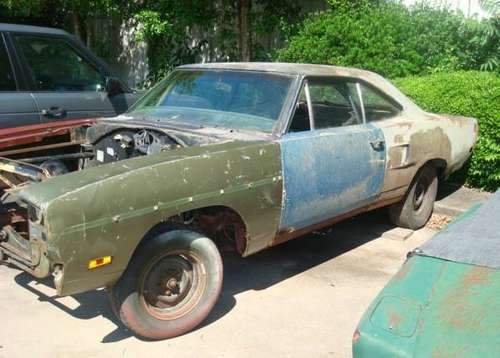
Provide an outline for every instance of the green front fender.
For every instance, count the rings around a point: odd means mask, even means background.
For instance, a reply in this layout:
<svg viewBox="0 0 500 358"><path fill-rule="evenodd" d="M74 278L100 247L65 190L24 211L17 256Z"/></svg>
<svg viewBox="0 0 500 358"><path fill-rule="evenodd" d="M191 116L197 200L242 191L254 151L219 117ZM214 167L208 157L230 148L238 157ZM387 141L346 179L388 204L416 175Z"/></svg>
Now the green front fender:
<svg viewBox="0 0 500 358"><path fill-rule="evenodd" d="M63 264L64 272L60 294L67 295L113 284L126 268L136 247L148 231L156 225L180 213L199 208L214 206L227 206L239 214L247 227L247 240L245 256L269 246L278 229L281 212L282 190L281 163L278 143L270 142L243 143L239 142L186 149L133 159L82 171L81 175L87 178L93 175L96 179L40 205L45 209L45 221L48 229L49 243L48 257L53 264ZM113 256L113 264L94 270L87 270L88 260L103 256ZM58 183L47 181L52 191L54 185L64 186L67 179L61 176ZM108 175L108 171L116 171L116 166L130 167L114 175ZM67 185L74 185L74 181L84 180L73 174L66 176L73 180ZM38 185L37 190L44 191L43 183ZM37 193L32 191L31 196L36 199Z"/></svg>

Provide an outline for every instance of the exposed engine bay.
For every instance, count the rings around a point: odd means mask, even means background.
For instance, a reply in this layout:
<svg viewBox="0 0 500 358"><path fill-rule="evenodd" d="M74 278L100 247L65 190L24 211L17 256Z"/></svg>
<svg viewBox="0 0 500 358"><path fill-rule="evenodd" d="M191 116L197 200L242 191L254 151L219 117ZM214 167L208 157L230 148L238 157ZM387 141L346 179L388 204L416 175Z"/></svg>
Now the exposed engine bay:
<svg viewBox="0 0 500 358"><path fill-rule="evenodd" d="M85 142L82 146L82 156L84 160L80 162L80 169L127 159L139 156L157 154L164 151L185 147L198 146L219 142L231 140L231 136L214 131L208 132L207 128L184 129L180 130L152 122L128 120L128 121L108 119L103 120L87 129Z"/></svg>
<svg viewBox="0 0 500 358"><path fill-rule="evenodd" d="M255 135L239 133L226 128L206 127L175 127L153 120L140 120L129 118L125 120L118 118L114 119L103 119L92 125L86 125L73 128L70 136L80 138L78 147L73 145L74 150L51 153L47 156L24 158L0 158L0 190L16 187L32 181L42 181L50 177L88 168L146 155L152 155L167 151L185 147L200 146L230 141L237 139L244 140L256 140Z"/></svg>
<svg viewBox="0 0 500 358"><path fill-rule="evenodd" d="M86 160L83 166L86 167L123 160L138 156L156 154L162 151L180 147L183 146L167 134L148 129L141 129L137 130L131 129L120 129L112 131L98 139L95 143L84 145L85 150L90 151L94 156Z"/></svg>
<svg viewBox="0 0 500 358"><path fill-rule="evenodd" d="M62 175L74 171L144 155L158 154L162 151L188 146L186 142L174 135L170 135L163 131L141 127L125 127L103 123L88 127L79 127L72 130L79 133L82 138L80 144L72 149L49 155L37 157L1 159L0 169L5 175L5 164L12 159L12 166L21 171L20 176L25 177L25 172L30 172L35 167L39 168L38 172L46 174L38 178ZM0 177L0 181L11 188L13 182L11 177L15 174L11 173ZM33 182L33 177L28 176L29 180ZM190 145L196 145L191 140ZM19 180L14 181L19 184Z"/></svg>

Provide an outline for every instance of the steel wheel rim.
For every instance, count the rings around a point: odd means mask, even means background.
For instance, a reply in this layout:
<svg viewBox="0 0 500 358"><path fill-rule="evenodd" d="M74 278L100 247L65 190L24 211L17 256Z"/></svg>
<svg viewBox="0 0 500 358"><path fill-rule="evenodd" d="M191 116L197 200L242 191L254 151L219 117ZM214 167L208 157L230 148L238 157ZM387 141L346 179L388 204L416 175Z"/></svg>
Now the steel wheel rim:
<svg viewBox="0 0 500 358"><path fill-rule="evenodd" d="M187 251L176 251L163 255L152 261L147 268L139 281L139 286L140 302L144 309L152 316L161 320L174 320L186 315L194 309L200 300L205 290L207 283L207 277L205 267L202 262L194 253Z"/></svg>
<svg viewBox="0 0 500 358"><path fill-rule="evenodd" d="M417 211L421 208L424 201L425 196L427 192L428 184L428 180L425 178L420 178L416 184L414 193L413 198L413 206L415 211Z"/></svg>

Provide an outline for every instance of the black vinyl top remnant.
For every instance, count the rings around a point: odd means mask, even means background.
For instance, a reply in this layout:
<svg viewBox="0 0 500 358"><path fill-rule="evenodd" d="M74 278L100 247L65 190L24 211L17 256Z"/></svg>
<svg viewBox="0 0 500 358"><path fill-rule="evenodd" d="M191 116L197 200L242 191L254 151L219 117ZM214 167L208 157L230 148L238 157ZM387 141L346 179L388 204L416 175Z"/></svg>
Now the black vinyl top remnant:
<svg viewBox="0 0 500 358"><path fill-rule="evenodd" d="M500 189L484 204L478 208L470 210L422 246L418 252L419 255L429 256L457 262L493 268L500 268Z"/></svg>

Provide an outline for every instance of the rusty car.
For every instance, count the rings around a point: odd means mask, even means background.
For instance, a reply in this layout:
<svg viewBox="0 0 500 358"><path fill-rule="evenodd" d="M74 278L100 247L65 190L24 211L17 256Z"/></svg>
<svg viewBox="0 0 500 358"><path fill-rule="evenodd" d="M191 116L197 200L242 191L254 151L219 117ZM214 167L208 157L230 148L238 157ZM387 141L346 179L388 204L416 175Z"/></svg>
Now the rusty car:
<svg viewBox="0 0 500 358"><path fill-rule="evenodd" d="M424 226L432 213L439 178L447 177L467 161L477 140L477 121L471 118L433 114L423 111L383 77L365 70L319 65L273 63L213 63L181 66L153 88L126 113L115 118L100 120L86 130L78 170L58 176L36 165L5 159L0 160L0 177L8 187L2 201L0 251L3 261L21 268L39 278L51 276L58 295L70 295L103 287L107 288L114 311L125 325L139 336L155 339L169 338L192 330L205 319L217 301L223 283L223 263L219 249L230 247L244 257L368 210L387 206L392 221L399 226L415 229Z"/></svg>
<svg viewBox="0 0 500 358"><path fill-rule="evenodd" d="M419 248L409 253L407 260L398 272L376 297L363 316L353 336L353 354L355 358L370 357L496 357L500 351L500 300L500 224L497 216L500 211L500 190L485 203L474 206L463 214Z"/></svg>

